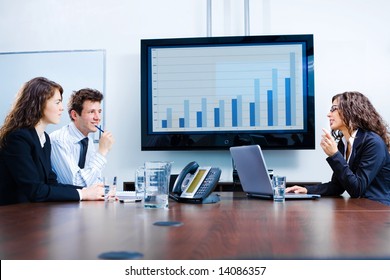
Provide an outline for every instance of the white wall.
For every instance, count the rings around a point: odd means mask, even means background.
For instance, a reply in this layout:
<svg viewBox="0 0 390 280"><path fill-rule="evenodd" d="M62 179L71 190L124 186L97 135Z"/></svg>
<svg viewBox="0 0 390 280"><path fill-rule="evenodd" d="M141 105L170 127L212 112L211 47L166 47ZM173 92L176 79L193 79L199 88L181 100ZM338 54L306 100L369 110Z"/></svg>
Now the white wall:
<svg viewBox="0 0 390 280"><path fill-rule="evenodd" d="M188 161L196 160L202 165L219 165L223 171L221 181L231 181L231 159L228 151L208 151L140 152L140 38L198 37L207 35L207 0L59 0L0 0L0 52L90 49L107 49L106 88L106 128L114 133L116 140L115 146L109 155L108 173L116 173L122 181L133 181L135 168L148 160L174 160L173 172L177 174ZM368 95L386 120L390 120L390 113L387 109L387 95L390 88L390 36L387 29L390 24L390 0L293 0L250 0L250 35L277 34L314 34L315 62L315 79L317 144L315 150L301 151L264 151L269 167L275 169L276 173L286 175L289 181L327 181L332 173L325 161L325 156L318 144L322 127L328 127L326 115L331 104L331 98L334 94L348 90L359 90ZM212 36L244 35L244 0L212 0Z"/></svg>

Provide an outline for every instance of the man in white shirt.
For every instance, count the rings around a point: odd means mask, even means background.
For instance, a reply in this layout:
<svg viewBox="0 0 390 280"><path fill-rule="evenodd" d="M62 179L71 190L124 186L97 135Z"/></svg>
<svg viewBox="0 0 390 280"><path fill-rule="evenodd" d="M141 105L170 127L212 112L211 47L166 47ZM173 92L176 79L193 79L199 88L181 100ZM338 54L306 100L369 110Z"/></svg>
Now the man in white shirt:
<svg viewBox="0 0 390 280"><path fill-rule="evenodd" d="M78 185L76 186L89 186L97 182L101 182L102 171L106 164L106 155L110 150L114 142L113 135L107 131L103 132L99 141L98 149L96 150L92 137L89 137L89 134L97 131L101 118L102 111L101 106L103 95L97 90L87 88L73 92L68 103L68 111L71 121L69 124L55 131L50 134L51 143L52 147L51 152L51 158L53 170L57 174L59 183ZM87 146L82 146L84 142Z"/></svg>

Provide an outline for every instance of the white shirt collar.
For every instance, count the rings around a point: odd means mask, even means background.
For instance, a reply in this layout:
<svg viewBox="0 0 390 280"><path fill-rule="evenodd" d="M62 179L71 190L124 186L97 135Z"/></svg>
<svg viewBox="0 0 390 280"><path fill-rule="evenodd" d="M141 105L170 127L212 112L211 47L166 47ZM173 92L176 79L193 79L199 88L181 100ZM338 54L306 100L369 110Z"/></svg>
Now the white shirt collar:
<svg viewBox="0 0 390 280"><path fill-rule="evenodd" d="M349 141L351 148L351 153L347 161L349 162L349 158L351 157L353 149L352 146L353 148L354 141L356 137L356 135L358 131L358 130L359 129L355 130L352 134L349 139ZM344 135L342 138L342 140L344 144L344 156L346 153L347 145L347 141Z"/></svg>
<svg viewBox="0 0 390 280"><path fill-rule="evenodd" d="M41 146L43 149L45 142L46 144L46 140L45 133L42 133L40 136L37 131L37 135L38 135Z"/></svg>
<svg viewBox="0 0 390 280"><path fill-rule="evenodd" d="M358 130L359 129L355 130L352 134L349 139L349 141L351 145L352 148L353 144L353 143L356 137L356 135ZM344 144L345 148L347 146L346 143L346 139L344 135L342 139L342 140Z"/></svg>
<svg viewBox="0 0 390 280"><path fill-rule="evenodd" d="M79 129L75 126L74 122L71 122L69 125L69 131L71 135L75 138L75 143L79 142L80 141L86 137L78 130Z"/></svg>

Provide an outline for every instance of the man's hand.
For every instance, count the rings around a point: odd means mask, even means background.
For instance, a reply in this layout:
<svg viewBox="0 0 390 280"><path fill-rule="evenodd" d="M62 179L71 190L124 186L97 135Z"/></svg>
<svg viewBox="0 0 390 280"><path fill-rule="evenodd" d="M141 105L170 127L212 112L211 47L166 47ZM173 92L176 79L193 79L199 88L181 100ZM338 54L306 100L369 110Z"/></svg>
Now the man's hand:
<svg viewBox="0 0 390 280"><path fill-rule="evenodd" d="M111 132L107 131L103 132L99 141L99 146L98 151L101 155L106 156L109 151L111 150L112 146L114 143L114 138Z"/></svg>
<svg viewBox="0 0 390 280"><path fill-rule="evenodd" d="M102 183L98 183L88 187L86 187L81 190L82 194L82 199L83 201L88 200L104 200L104 186Z"/></svg>

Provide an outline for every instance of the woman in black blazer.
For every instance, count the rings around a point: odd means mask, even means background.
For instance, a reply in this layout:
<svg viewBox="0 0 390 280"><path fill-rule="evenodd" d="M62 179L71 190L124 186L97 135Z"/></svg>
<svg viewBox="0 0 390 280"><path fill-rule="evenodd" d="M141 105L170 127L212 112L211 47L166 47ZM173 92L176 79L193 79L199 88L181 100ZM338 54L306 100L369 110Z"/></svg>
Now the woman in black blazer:
<svg viewBox="0 0 390 280"><path fill-rule="evenodd" d="M332 105L328 116L333 136L323 128L324 133L320 145L328 157L327 161L333 171L333 174L330 182L318 185L301 187L295 186L286 189L286 192L306 193L306 192L330 196L339 195L346 191L351 197L356 198L362 197L381 202L390 206L390 153L389 155L390 141L388 126L373 106L369 99L359 92L345 92L335 95L332 99Z"/></svg>
<svg viewBox="0 0 390 280"><path fill-rule="evenodd" d="M42 77L37 77L25 83L19 92L10 113L6 117L3 125L0 129L0 205L28 202L61 201L100 200L104 200L104 192L102 183L87 188L83 188L71 185L58 184L56 175L52 170L50 157L51 151L50 139L44 128L49 124L58 124L63 111L62 98L63 89L59 84Z"/></svg>

